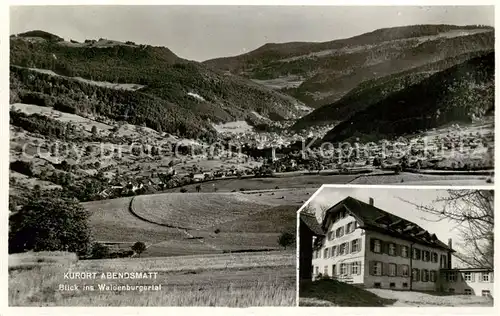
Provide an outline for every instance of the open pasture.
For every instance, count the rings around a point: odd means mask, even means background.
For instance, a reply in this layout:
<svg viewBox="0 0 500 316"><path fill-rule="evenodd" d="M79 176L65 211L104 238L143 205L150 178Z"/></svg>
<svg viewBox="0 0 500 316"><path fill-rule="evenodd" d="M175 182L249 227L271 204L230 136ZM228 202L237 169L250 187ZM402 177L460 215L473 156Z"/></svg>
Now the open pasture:
<svg viewBox="0 0 500 316"><path fill-rule="evenodd" d="M224 306L237 307L260 306L293 306L295 302L295 253L291 252L277 252L191 256L163 258L146 258L91 260L72 263L61 262L29 269L11 270L9 280L9 305L14 306ZM142 279L102 279L99 274L103 272L157 272L156 278ZM161 285L160 289L148 291L118 290L101 290L98 284L115 285ZM64 279L64 273L72 271L97 272L96 279L78 280ZM79 285L79 290L59 290L59 284L70 286ZM25 255L25 260L31 260Z"/></svg>

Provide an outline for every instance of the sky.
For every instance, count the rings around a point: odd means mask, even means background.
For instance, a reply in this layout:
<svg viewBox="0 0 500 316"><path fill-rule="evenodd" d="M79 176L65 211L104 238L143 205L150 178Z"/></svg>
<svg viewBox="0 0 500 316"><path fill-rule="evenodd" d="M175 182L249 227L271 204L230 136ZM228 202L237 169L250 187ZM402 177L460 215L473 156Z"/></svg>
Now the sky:
<svg viewBox="0 0 500 316"><path fill-rule="evenodd" d="M387 212L401 217L417 224L431 233L435 233L439 240L447 244L450 237L453 240L453 249L460 249L460 245L463 241L462 240L456 223L447 220L437 221L438 217L419 210L408 201L418 205L434 205L437 209L441 209L442 204L432 204L439 197L447 196L447 190L403 188L390 188L392 189L370 187L369 189L365 188L353 188L325 187L309 204L316 209L317 217L319 217L321 205L331 207L345 198L350 196L364 202L369 203L369 198L373 197L375 206Z"/></svg>
<svg viewBox="0 0 500 316"><path fill-rule="evenodd" d="M488 6L311 6L140 6L18 6L10 8L10 35L32 30L43 30L65 38L79 41L101 38L167 47L180 57L192 60L201 61L213 58L239 55L255 49L267 43L278 43L294 41L306 41L319 42L350 37L381 28L416 24L454 24L458 25L479 24L494 26L494 6Z"/></svg>

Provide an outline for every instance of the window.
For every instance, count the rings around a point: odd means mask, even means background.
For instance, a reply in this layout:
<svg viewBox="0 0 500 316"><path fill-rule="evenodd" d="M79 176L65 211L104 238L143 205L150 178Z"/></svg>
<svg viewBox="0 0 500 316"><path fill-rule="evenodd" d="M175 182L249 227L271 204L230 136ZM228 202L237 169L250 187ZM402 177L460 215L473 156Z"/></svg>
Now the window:
<svg viewBox="0 0 500 316"><path fill-rule="evenodd" d="M342 255L346 254L346 243L344 243L340 245L339 248L338 255Z"/></svg>
<svg viewBox="0 0 500 316"><path fill-rule="evenodd" d="M484 282L489 282L489 273L487 272L483 272L482 275L481 280Z"/></svg>
<svg viewBox="0 0 500 316"><path fill-rule="evenodd" d="M413 260L420 260L421 256L421 250L417 249L418 248L413 248L412 256Z"/></svg>
<svg viewBox="0 0 500 316"><path fill-rule="evenodd" d="M351 242L351 252L356 252L360 251L360 239L356 239Z"/></svg>
<svg viewBox="0 0 500 316"><path fill-rule="evenodd" d="M437 280L437 272L433 270L431 270L430 273L430 281L432 282L436 282Z"/></svg>
<svg viewBox="0 0 500 316"><path fill-rule="evenodd" d="M408 258L408 247L406 246L401 246L401 256L405 258Z"/></svg>
<svg viewBox="0 0 500 316"><path fill-rule="evenodd" d="M448 292L451 293L455 293L455 289L453 288L449 288Z"/></svg>
<svg viewBox="0 0 500 316"><path fill-rule="evenodd" d="M319 273L319 268L317 265L315 268L315 274L318 275Z"/></svg>
<svg viewBox="0 0 500 316"><path fill-rule="evenodd" d="M409 266L407 265L401 265L401 273L403 277L408 277L409 275Z"/></svg>
<svg viewBox="0 0 500 316"><path fill-rule="evenodd" d="M336 264L332 265L332 276L336 275L337 273L336 269L336 265L334 265Z"/></svg>
<svg viewBox="0 0 500 316"><path fill-rule="evenodd" d="M353 262L351 266L351 274L356 275L360 274L360 262Z"/></svg>
<svg viewBox="0 0 500 316"><path fill-rule="evenodd" d="M331 255L331 257L335 257L337 254L337 246L332 246Z"/></svg>
<svg viewBox="0 0 500 316"><path fill-rule="evenodd" d="M423 261L428 262L430 261L430 252L426 250L422 251L422 257Z"/></svg>
<svg viewBox="0 0 500 316"><path fill-rule="evenodd" d="M448 282L456 282L456 276L457 278L456 272L448 272L447 275Z"/></svg>
<svg viewBox="0 0 500 316"><path fill-rule="evenodd" d="M443 268L447 268L447 256L445 255L441 255L440 267Z"/></svg>
<svg viewBox="0 0 500 316"><path fill-rule="evenodd" d="M395 288L395 283L390 283L390 288Z"/></svg>
<svg viewBox="0 0 500 316"><path fill-rule="evenodd" d="M431 259L431 260L433 263L437 263L438 261L438 254L434 252L432 252Z"/></svg>
<svg viewBox="0 0 500 316"><path fill-rule="evenodd" d="M346 234L350 234L353 230L353 223L348 223L346 226Z"/></svg>
<svg viewBox="0 0 500 316"><path fill-rule="evenodd" d="M331 231L328 233L328 240L332 240L334 237L333 233L335 232Z"/></svg>
<svg viewBox="0 0 500 316"><path fill-rule="evenodd" d="M381 288L381 283L379 282L375 282L374 285L375 288Z"/></svg>
<svg viewBox="0 0 500 316"><path fill-rule="evenodd" d="M466 281L470 281L468 282L472 281L472 273L470 272L465 272L463 276L464 276L464 280Z"/></svg>
<svg viewBox="0 0 500 316"><path fill-rule="evenodd" d="M396 276L397 269L396 268L396 264L390 263L389 262L388 269L388 275L391 276Z"/></svg>
<svg viewBox="0 0 500 316"><path fill-rule="evenodd" d="M377 253L381 253L381 241L377 239L373 239L373 252Z"/></svg>
<svg viewBox="0 0 500 316"><path fill-rule="evenodd" d="M329 254L329 248L325 248L324 251L324 257L322 258L328 258Z"/></svg>
<svg viewBox="0 0 500 316"><path fill-rule="evenodd" d="M328 266L324 266L324 270L323 275L326 276L328 275Z"/></svg>
<svg viewBox="0 0 500 316"><path fill-rule="evenodd" d="M343 262L340 266L340 274L342 275L346 275L347 273L347 265L344 263Z"/></svg>
<svg viewBox="0 0 500 316"><path fill-rule="evenodd" d="M382 275L382 262L375 262L373 263L373 267L372 274L375 275Z"/></svg>
<svg viewBox="0 0 500 316"><path fill-rule="evenodd" d="M492 296L491 295L489 290L482 290L482 296L488 297Z"/></svg>
<svg viewBox="0 0 500 316"><path fill-rule="evenodd" d="M472 290L470 289L465 289L464 291L465 295L472 295Z"/></svg>
<svg viewBox="0 0 500 316"><path fill-rule="evenodd" d="M396 245L394 243L390 243L388 249L388 254L394 256L396 255Z"/></svg>
<svg viewBox="0 0 500 316"><path fill-rule="evenodd" d="M422 282L428 282L429 280L429 270L425 269L423 269L422 272Z"/></svg>
<svg viewBox="0 0 500 316"><path fill-rule="evenodd" d="M420 279L420 274L418 269L412 269L412 281L414 282L418 282Z"/></svg>
<svg viewBox="0 0 500 316"><path fill-rule="evenodd" d="M402 282L402 287L404 288L408 288L408 283L404 282L403 284Z"/></svg>
<svg viewBox="0 0 500 316"><path fill-rule="evenodd" d="M342 237L344 234L344 227L341 227L337 229L336 232L336 237L339 238L337 237Z"/></svg>
<svg viewBox="0 0 500 316"><path fill-rule="evenodd" d="M353 223L354 229L353 227L354 230L359 227L359 225L357 221L354 221Z"/></svg>

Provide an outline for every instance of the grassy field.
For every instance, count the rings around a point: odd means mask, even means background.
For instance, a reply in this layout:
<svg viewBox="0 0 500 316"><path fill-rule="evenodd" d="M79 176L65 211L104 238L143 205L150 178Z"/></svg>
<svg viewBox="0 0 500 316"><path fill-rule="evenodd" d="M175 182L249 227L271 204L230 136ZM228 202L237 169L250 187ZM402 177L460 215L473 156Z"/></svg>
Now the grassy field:
<svg viewBox="0 0 500 316"><path fill-rule="evenodd" d="M47 256L32 254L11 255L9 259L9 306L225 306L236 307L259 306L295 306L295 253L291 251L283 252L207 255L161 258L145 258L75 261L71 254L60 253L60 260L46 265L37 262ZM156 278L142 279L101 279L102 272L156 272ZM142 291L121 289L117 290L100 289L98 284L117 285L152 285L158 288ZM97 272L96 278L81 280L64 279L64 272ZM68 286L80 285L78 290L60 289L60 284ZM28 268L20 263L24 262L39 264Z"/></svg>
<svg viewBox="0 0 500 316"><path fill-rule="evenodd" d="M145 242L148 248L141 256L146 257L173 256L200 254L220 254L225 252L251 250L251 251L276 250L280 249L277 239L283 231L295 231L296 212L300 205L315 191L302 189L255 193L173 193L139 196L133 198L124 198L84 203L85 208L91 212L90 225L95 239L107 243L130 243L125 248L129 247L131 243L138 241Z"/></svg>

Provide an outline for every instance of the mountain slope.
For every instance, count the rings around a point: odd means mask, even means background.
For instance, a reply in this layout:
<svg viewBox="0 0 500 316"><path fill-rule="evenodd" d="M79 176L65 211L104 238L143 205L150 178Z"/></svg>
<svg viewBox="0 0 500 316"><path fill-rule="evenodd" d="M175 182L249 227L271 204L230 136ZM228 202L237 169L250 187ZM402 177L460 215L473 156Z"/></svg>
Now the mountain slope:
<svg viewBox="0 0 500 316"><path fill-rule="evenodd" d="M358 137L363 141L373 141L398 136L447 124L453 122L470 122L475 118L479 118L492 113L494 109L494 52L486 55L470 59L462 63L432 75L418 83L394 93L361 111L357 112L350 118L342 122L326 134L322 141L336 142L353 140Z"/></svg>
<svg viewBox="0 0 500 316"><path fill-rule="evenodd" d="M169 132L192 136L216 133L209 122L224 122L240 120L258 121L258 114L273 119L286 119L295 118L301 115L300 103L291 97L261 86L246 79L231 75L225 75L196 62L185 60L177 56L165 47L155 47L128 42L124 43L102 39L98 41L88 40L83 43L73 41L67 42L56 36L42 31L36 31L25 34L11 37L10 64L17 67L11 67L11 82L15 90L11 92L11 96L21 95L21 100L23 95L37 93L42 98L51 99L61 107L80 114L100 115L114 119L124 119L133 124L144 124L149 127ZM145 86L134 91L125 91L92 84L94 81ZM42 73L25 68L43 69ZM52 71L61 76L55 76L46 70ZM88 82L82 82L81 78L85 78Z"/></svg>
<svg viewBox="0 0 500 316"><path fill-rule="evenodd" d="M493 28L485 26L421 25L382 29L350 38L320 43L297 42L278 44L267 44L249 53L233 57L222 58L205 61L206 65L257 80L265 85L267 80L271 83L277 79L289 81L290 85L283 85L282 91L288 93L310 106L316 107L335 102L362 82L393 74L433 62L465 53L493 49L494 45L494 35Z"/></svg>
<svg viewBox="0 0 500 316"><path fill-rule="evenodd" d="M311 113L299 119L291 128L297 130L308 128L315 125L322 125L342 122L350 117L357 112L361 111L374 104L382 100L391 94L404 89L423 80L438 71L448 68L472 58L485 55L490 52L480 52L466 53L458 56L452 57L402 72L375 79L364 81L339 100L331 104L322 106Z"/></svg>

